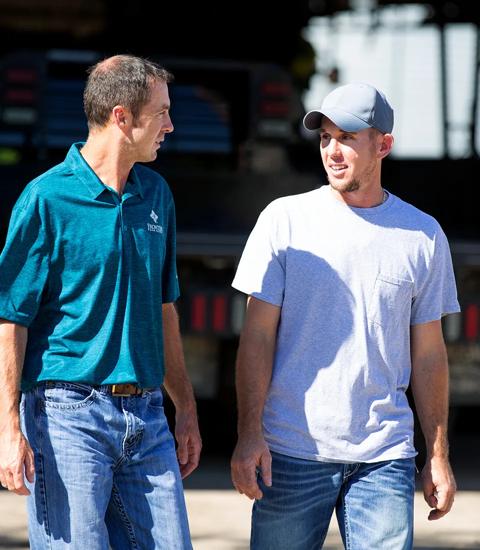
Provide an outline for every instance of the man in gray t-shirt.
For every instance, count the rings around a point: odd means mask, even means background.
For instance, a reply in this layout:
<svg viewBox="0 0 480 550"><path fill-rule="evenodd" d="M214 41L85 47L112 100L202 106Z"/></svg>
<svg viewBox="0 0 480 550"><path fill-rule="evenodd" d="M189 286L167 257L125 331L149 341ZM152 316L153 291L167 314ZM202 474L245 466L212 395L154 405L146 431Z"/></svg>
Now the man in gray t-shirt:
<svg viewBox="0 0 480 550"><path fill-rule="evenodd" d="M239 414L239 438L232 460L232 479L237 490L256 500L252 513L252 549L299 550L322 547L334 508L346 548L398 550L412 548L414 479L413 417L405 393L410 382L426 443L427 461L422 473L425 498L431 509L429 519L439 519L451 509L456 486L448 459L447 423L448 405L448 366L441 326L442 315L459 311L448 241L436 220L381 188L381 163L392 148L393 111L382 93L367 84L348 84L329 93L319 110L308 113L303 121L308 130L319 130L321 156L330 184L308 193L276 200L261 213L244 251L232 286L249 295L246 320L238 352L237 387Z"/></svg>

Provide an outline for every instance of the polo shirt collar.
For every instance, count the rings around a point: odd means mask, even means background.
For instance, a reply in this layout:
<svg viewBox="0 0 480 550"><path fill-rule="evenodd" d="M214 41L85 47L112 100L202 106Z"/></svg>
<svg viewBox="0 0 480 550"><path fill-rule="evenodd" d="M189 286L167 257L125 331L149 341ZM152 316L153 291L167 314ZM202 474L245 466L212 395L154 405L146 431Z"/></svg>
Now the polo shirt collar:
<svg viewBox="0 0 480 550"><path fill-rule="evenodd" d="M135 195L139 195L143 200L144 195L141 181L134 166L133 166L129 174L128 180L124 190L124 194L128 194L132 196Z"/></svg>
<svg viewBox="0 0 480 550"><path fill-rule="evenodd" d="M108 189L99 178L80 153L80 149L84 146L85 142L78 142L71 145L69 150L65 159L65 164L68 165L87 187L89 193L93 198L97 198ZM143 191L141 182L136 172L135 167L132 167L124 191L124 195L132 196L139 195L143 200Z"/></svg>

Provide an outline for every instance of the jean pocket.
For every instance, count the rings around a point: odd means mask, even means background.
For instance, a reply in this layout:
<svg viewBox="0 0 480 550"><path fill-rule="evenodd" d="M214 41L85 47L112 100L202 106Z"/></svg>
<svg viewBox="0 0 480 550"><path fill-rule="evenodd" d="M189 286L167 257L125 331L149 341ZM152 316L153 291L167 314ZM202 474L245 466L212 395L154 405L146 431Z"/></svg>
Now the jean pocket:
<svg viewBox="0 0 480 550"><path fill-rule="evenodd" d="M413 290L413 282L388 275L379 274L376 279L373 292L370 299L367 314L368 319L372 322L385 328L393 323L398 323L403 317L406 311L407 306L411 306Z"/></svg>
<svg viewBox="0 0 480 550"><path fill-rule="evenodd" d="M163 393L161 389L156 389L148 392L147 396L148 402L148 406L154 409L163 410L164 404Z"/></svg>
<svg viewBox="0 0 480 550"><path fill-rule="evenodd" d="M48 383L48 381L43 389L43 403L46 408L53 408L65 410L74 410L88 406L94 402L95 390L92 386L83 384L66 382L56 382Z"/></svg>

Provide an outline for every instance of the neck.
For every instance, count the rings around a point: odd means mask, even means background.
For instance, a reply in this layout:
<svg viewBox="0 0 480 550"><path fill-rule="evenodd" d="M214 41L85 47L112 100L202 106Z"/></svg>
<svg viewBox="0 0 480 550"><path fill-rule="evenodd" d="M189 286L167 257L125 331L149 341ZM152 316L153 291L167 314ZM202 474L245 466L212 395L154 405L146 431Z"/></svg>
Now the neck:
<svg viewBox="0 0 480 550"><path fill-rule="evenodd" d="M379 184L370 189L360 189L353 191L343 191L336 189L330 185L331 191L336 199L350 206L360 208L372 208L380 205L385 201L388 196L381 186L380 184Z"/></svg>
<svg viewBox="0 0 480 550"><path fill-rule="evenodd" d="M129 174L134 163L125 159L125 155L120 144L114 140L108 131L98 131L100 132L90 133L86 143L80 151L83 157L101 181L107 186L113 189L120 195L123 193Z"/></svg>

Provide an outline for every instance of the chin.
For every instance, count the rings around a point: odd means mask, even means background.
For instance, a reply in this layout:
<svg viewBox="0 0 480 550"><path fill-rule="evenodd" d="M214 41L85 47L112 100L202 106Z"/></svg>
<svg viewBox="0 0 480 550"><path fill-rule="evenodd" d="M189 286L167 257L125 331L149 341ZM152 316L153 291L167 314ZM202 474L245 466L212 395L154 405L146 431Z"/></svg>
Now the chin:
<svg viewBox="0 0 480 550"><path fill-rule="evenodd" d="M332 178L328 178L328 180L332 188L340 192L345 192L349 186L350 182L341 180L339 180Z"/></svg>
<svg viewBox="0 0 480 550"><path fill-rule="evenodd" d="M329 179L329 182L332 188L337 191L343 193L353 192L358 190L359 188L359 184L356 180L350 181L340 182L333 180Z"/></svg>
<svg viewBox="0 0 480 550"><path fill-rule="evenodd" d="M155 160L156 160L157 156L157 151L153 152L147 157L146 155L145 158L140 162L151 162Z"/></svg>

